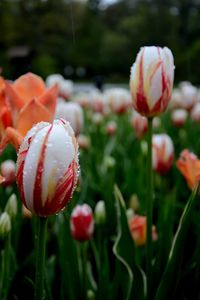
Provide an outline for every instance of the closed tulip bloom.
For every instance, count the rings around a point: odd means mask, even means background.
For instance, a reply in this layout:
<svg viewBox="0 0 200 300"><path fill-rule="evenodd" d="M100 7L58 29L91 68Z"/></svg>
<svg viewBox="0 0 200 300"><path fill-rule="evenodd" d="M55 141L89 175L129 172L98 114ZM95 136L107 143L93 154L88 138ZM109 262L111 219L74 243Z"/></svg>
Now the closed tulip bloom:
<svg viewBox="0 0 200 300"><path fill-rule="evenodd" d="M192 109L191 113L191 117L195 122L200 123L200 104L198 101L197 105L196 103Z"/></svg>
<svg viewBox="0 0 200 300"><path fill-rule="evenodd" d="M137 246L141 246L145 245L146 241L147 233L147 219L145 216L137 215L133 215L133 216L129 221L129 227L132 237L134 241ZM156 240L157 239L157 235L156 228L153 224L152 229L152 240Z"/></svg>
<svg viewBox="0 0 200 300"><path fill-rule="evenodd" d="M106 100L110 108L110 109L113 113L120 114L127 112L131 105L131 96L129 91L123 88L112 88L108 90L104 93Z"/></svg>
<svg viewBox="0 0 200 300"><path fill-rule="evenodd" d="M16 177L22 201L26 208L34 214L41 216L48 216L57 213L64 208L71 198L77 181L78 171L78 146L72 129L68 122L62 119L60 120L55 120L52 124L45 122L40 122L28 132L21 145L18 153Z"/></svg>
<svg viewBox="0 0 200 300"><path fill-rule="evenodd" d="M179 84L181 93L181 101L182 107L188 110L190 110L197 101L198 97L198 91L196 87L194 86L189 82L185 81L186 82L182 82Z"/></svg>
<svg viewBox="0 0 200 300"><path fill-rule="evenodd" d="M109 121L106 126L106 133L111 136L114 135L115 135L115 134L117 130L117 123L114 121Z"/></svg>
<svg viewBox="0 0 200 300"><path fill-rule="evenodd" d="M94 231L94 220L92 210L90 206L86 204L82 204L84 205L77 205L73 210L71 215L70 222L71 233L74 239L79 241L82 242L89 240L92 236Z"/></svg>
<svg viewBox="0 0 200 300"><path fill-rule="evenodd" d="M181 109L176 109L172 111L171 116L172 122L176 127L180 127L184 125L187 119L188 115L188 114L187 110L183 109L179 108Z"/></svg>
<svg viewBox="0 0 200 300"><path fill-rule="evenodd" d="M178 169L184 177L185 178L190 189L192 189L194 188L196 183L200 180L200 161L196 155L192 152L191 153L188 149L184 149L181 153L176 165Z"/></svg>
<svg viewBox="0 0 200 300"><path fill-rule="evenodd" d="M153 170L161 174L164 174L168 172L172 166L173 162L174 154L174 148L173 143L170 137L166 134L156 134L154 135L153 136L152 145L153 165Z"/></svg>
<svg viewBox="0 0 200 300"><path fill-rule="evenodd" d="M1 165L0 167L2 176L5 178L4 185L9 186L7 185L12 185L13 182L14 184L15 179L16 165L14 161L12 160L5 160Z"/></svg>
<svg viewBox="0 0 200 300"><path fill-rule="evenodd" d="M171 50L166 47L162 48L153 46L149 47L143 47L137 55L136 60L131 69L130 86L133 101L133 105L136 111L143 115L148 117L152 117L161 113L166 110L168 104L171 96L173 84L174 76L174 65L173 56Z"/></svg>
<svg viewBox="0 0 200 300"><path fill-rule="evenodd" d="M131 119L131 124L134 129L134 130L136 137L140 138L144 136L148 129L148 125L147 118L143 116L135 111L133 111Z"/></svg>
<svg viewBox="0 0 200 300"><path fill-rule="evenodd" d="M67 102L61 101L57 104L55 118L57 119L62 118L69 122L73 129L76 135L80 133L83 127L84 120L83 115L83 110L79 104L77 103L71 102Z"/></svg>

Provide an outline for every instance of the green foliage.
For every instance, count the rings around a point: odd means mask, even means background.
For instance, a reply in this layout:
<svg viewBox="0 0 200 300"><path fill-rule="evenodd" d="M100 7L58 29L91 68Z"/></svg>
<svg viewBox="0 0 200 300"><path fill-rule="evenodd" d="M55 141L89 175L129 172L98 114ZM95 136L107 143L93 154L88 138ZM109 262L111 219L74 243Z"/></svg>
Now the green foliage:
<svg viewBox="0 0 200 300"><path fill-rule="evenodd" d="M101 73L110 78L119 78L127 80L127 72L130 68L140 47L146 45L157 45L170 47L174 53L176 68L176 80L190 80L197 83L200 75L199 64L199 37L200 27L199 23L200 11L200 3L196 1L168 0L164 1L156 0L146 1L121 0L103 9L101 0L89 0L87 5L83 2L62 0L54 1L16 0L18 1L0 0L0 25L1 29L0 44L0 64L3 68L5 76L12 78L16 74L9 52L15 46L26 46L33 52L29 59L29 65L33 67L36 73L45 76L53 72L64 73L65 65L70 65L75 68L82 66L86 68L88 77ZM24 68L20 68L22 73Z"/></svg>

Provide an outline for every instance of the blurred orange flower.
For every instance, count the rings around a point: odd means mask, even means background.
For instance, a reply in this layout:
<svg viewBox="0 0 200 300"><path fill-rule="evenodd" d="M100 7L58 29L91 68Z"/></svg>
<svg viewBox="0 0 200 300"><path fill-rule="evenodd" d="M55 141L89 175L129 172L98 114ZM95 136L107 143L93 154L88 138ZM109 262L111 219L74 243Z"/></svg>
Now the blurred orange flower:
<svg viewBox="0 0 200 300"><path fill-rule="evenodd" d="M52 122L54 117L55 110L58 91L58 87L59 86L55 85L48 89L45 86L45 84L42 78L32 73L28 73L23 75L16 80L12 83L5 81L5 92L8 103L11 111L12 117L12 125L8 125L6 129L6 134L7 138L15 147L17 150L21 143L22 139L30 128L35 124L41 121Z"/></svg>
<svg viewBox="0 0 200 300"><path fill-rule="evenodd" d="M181 152L180 157L177 162L176 164L178 169L184 177L185 178L190 189L193 189L195 185L200 179L200 161L197 156L193 153L186 149Z"/></svg>
<svg viewBox="0 0 200 300"><path fill-rule="evenodd" d="M144 216L137 215L133 215L133 216L129 221L129 226L132 237L134 241L137 246L141 246L145 244L146 243L147 229L147 218ZM156 240L157 238L157 233L156 228L153 224L152 229L152 240Z"/></svg>
<svg viewBox="0 0 200 300"><path fill-rule="evenodd" d="M12 126L12 121L11 112L8 101L7 100L5 92L5 82L3 78L1 76L0 78L0 152L4 149L8 141L6 136L5 131L8 126Z"/></svg>
<svg viewBox="0 0 200 300"><path fill-rule="evenodd" d="M0 184L4 182L5 180L5 179L1 174L0 176Z"/></svg>

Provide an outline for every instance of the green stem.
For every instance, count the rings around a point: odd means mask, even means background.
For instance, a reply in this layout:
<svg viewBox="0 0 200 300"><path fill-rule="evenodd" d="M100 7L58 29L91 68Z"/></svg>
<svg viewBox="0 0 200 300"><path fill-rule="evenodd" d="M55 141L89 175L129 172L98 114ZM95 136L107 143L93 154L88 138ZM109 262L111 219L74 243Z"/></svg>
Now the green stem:
<svg viewBox="0 0 200 300"><path fill-rule="evenodd" d="M80 246L81 248L81 269L82 275L81 273L82 277L82 299L84 300L86 299L87 285L87 245L88 247L87 242L83 242L83 244L82 242Z"/></svg>
<svg viewBox="0 0 200 300"><path fill-rule="evenodd" d="M147 233L146 254L146 263L147 283L147 299L149 300L151 299L152 279L152 221L153 201L153 180L152 159L152 128L153 118L148 118L148 138L147 136L148 141L148 145L147 166L147 197L146 201L147 217Z"/></svg>
<svg viewBox="0 0 200 300"><path fill-rule="evenodd" d="M0 297L2 300L7 299L9 286L10 282L10 237L11 239L10 234L7 235L5 239L5 247L2 254L2 264L3 268L2 273L2 285L1 289L2 293Z"/></svg>
<svg viewBox="0 0 200 300"><path fill-rule="evenodd" d="M46 236L47 220L49 219L42 217L37 217L38 225L36 236L36 274L35 283L36 281L35 288L35 300L41 300L45 298L44 295L44 282L45 266L45 262L46 242Z"/></svg>

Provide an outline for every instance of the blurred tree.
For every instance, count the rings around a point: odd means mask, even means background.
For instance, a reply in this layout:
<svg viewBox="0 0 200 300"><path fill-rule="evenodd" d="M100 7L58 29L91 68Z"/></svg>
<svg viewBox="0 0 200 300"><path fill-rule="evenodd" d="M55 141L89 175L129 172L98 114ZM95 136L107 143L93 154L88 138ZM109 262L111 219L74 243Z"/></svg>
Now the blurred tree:
<svg viewBox="0 0 200 300"><path fill-rule="evenodd" d="M87 74L90 78L99 73L104 73L109 77L115 79L128 80L130 67L140 47L146 45L157 45L170 47L174 53L176 68L176 80L191 80L197 84L200 76L198 51L200 38L200 0L120 0L102 10L102 0L78 0L0 0L0 24L1 28L0 43L0 64L4 70L4 74L12 78L13 72L8 54L12 48L26 46L33 53L30 68L45 77L49 72L59 72L63 74L66 66L70 66L74 69L81 67L86 68ZM24 70L20 68L19 72Z"/></svg>

